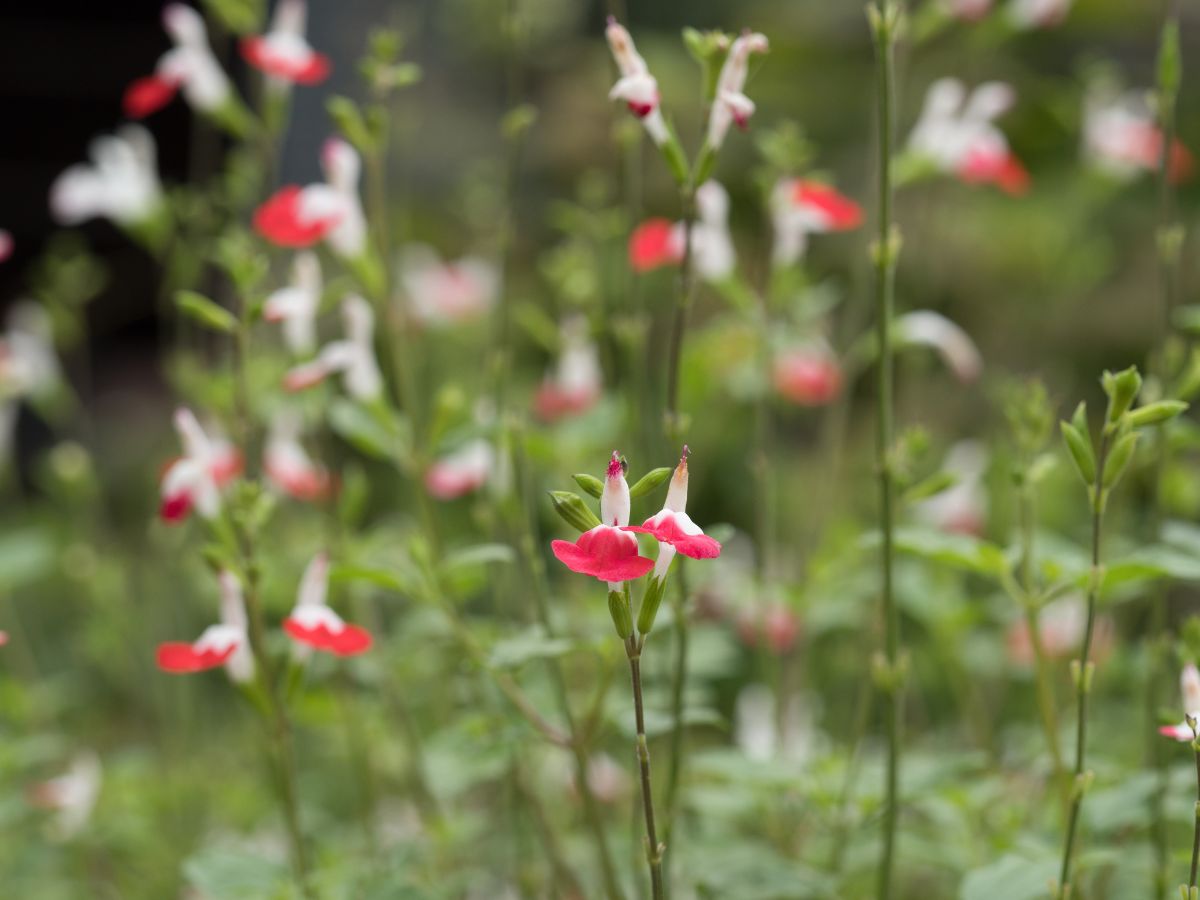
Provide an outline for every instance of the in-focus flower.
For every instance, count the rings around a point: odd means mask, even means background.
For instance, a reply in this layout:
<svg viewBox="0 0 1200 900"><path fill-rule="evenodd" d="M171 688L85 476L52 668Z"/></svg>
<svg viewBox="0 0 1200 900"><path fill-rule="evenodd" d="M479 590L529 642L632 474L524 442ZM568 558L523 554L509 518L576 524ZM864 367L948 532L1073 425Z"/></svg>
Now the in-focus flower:
<svg viewBox="0 0 1200 900"><path fill-rule="evenodd" d="M772 383L779 395L788 401L804 407L815 407L829 404L840 394L843 382L841 368L835 355L822 344L809 344L786 350L777 354L772 366Z"/></svg>
<svg viewBox="0 0 1200 900"><path fill-rule="evenodd" d="M329 563L326 553L318 553L306 567L299 587L296 604L284 624L284 630L304 650L311 648L341 656L357 655L371 648L372 637L364 628L344 622L326 603Z"/></svg>
<svg viewBox="0 0 1200 900"><path fill-rule="evenodd" d="M708 281L720 281L732 274L736 263L736 255L728 224L729 197L719 182L710 179L697 189L695 201L697 217L692 226L692 257L696 273ZM635 271L643 272L669 265L681 265L685 255L686 232L684 223L653 217L639 225L631 235L628 248L630 264Z"/></svg>
<svg viewBox="0 0 1200 900"><path fill-rule="evenodd" d="M707 141L710 148L715 151L721 147L731 125L735 123L741 128L746 128L755 110L755 104L745 95L744 91L749 69L750 54L768 52L768 40L764 35L746 31L732 43L718 77L715 96L710 114Z"/></svg>
<svg viewBox="0 0 1200 900"><path fill-rule="evenodd" d="M448 325L474 320L486 314L496 303L499 286L499 272L493 263L478 257L467 257L451 262L443 262L432 248L424 245L409 245L403 252L400 267L400 278L413 318L427 325Z"/></svg>
<svg viewBox="0 0 1200 900"><path fill-rule="evenodd" d="M175 413L174 423L183 447L184 455L170 464L164 472L160 487L161 501L160 516L167 523L183 522L194 507L198 514L207 519L214 518L220 511L221 488L241 472L242 460L240 452L227 441L208 436L190 409L180 407Z"/></svg>
<svg viewBox="0 0 1200 900"><path fill-rule="evenodd" d="M624 462L615 450L607 468L605 485L601 497L601 524L580 535L576 542L556 540L551 543L554 555L572 571L591 576L609 584L610 590L617 591L621 582L641 577L655 567L655 561L640 556L636 537L622 529L628 525L631 504Z"/></svg>
<svg viewBox="0 0 1200 900"><path fill-rule="evenodd" d="M50 194L50 208L53 218L62 225L75 225L93 218L106 218L121 226L136 226L152 218L161 206L163 197L156 166L156 146L150 133L140 125L128 124L114 134L95 138L89 148L90 164L80 163L65 170L53 183Z"/></svg>
<svg viewBox="0 0 1200 900"><path fill-rule="evenodd" d="M1008 12L1010 19L1016 27L1024 29L1047 28L1060 24L1065 20L1074 0L1011 0L1008 7Z"/></svg>
<svg viewBox="0 0 1200 900"><path fill-rule="evenodd" d="M981 373L983 362L979 350L968 334L955 323L938 313L926 310L919 310L899 316L894 323L896 339L899 343L931 347L935 351L959 381L965 384L975 381Z"/></svg>
<svg viewBox="0 0 1200 900"><path fill-rule="evenodd" d="M309 85L321 82L328 76L331 66L328 56L313 50L305 39L306 7L304 0L279 0L268 33L262 36L250 36L243 39L240 45L241 52L246 61L279 82Z"/></svg>
<svg viewBox="0 0 1200 900"><path fill-rule="evenodd" d="M1038 631L1045 654L1052 659L1065 658L1076 653L1081 645L1086 627L1087 606L1083 596L1073 594L1051 602L1039 610L1037 617ZM1029 630L1023 618L1013 622L1008 631L1006 642L1010 659L1019 666L1030 667L1035 661ZM1111 652L1114 639L1114 624L1111 618L1103 616L1096 620L1092 649L1093 661L1099 663Z"/></svg>
<svg viewBox="0 0 1200 900"><path fill-rule="evenodd" d="M264 238L280 246L296 248L309 247L323 240L343 258L354 259L362 257L366 249L366 222L358 192L361 164L360 156L349 143L339 138L329 138L323 147L321 159L326 181L305 186L289 185L281 188L257 209L254 216L254 227Z"/></svg>
<svg viewBox="0 0 1200 900"><path fill-rule="evenodd" d="M1115 97L1101 90L1091 90L1085 102L1083 134L1083 148L1085 159L1098 170L1120 179L1128 179L1145 172L1158 172L1163 138L1154 113L1143 92L1130 91ZM1169 163L1169 174L1172 181L1179 182L1190 176L1194 166L1192 154L1177 138L1172 145Z"/></svg>
<svg viewBox="0 0 1200 900"><path fill-rule="evenodd" d="M254 661L249 642L247 618L240 581L231 571L223 570L218 573L220 596L220 623L208 626L197 640L191 643L181 642L167 642L159 645L156 656L158 668L166 672L176 674L186 674L204 671L223 665L231 680L238 684L250 682L254 674Z"/></svg>
<svg viewBox="0 0 1200 900"><path fill-rule="evenodd" d="M1195 664L1190 662L1183 667L1180 678L1181 693L1186 717L1184 721L1176 725L1164 726L1159 729L1160 733L1175 740L1183 742L1192 742L1195 738L1195 733L1192 726L1187 719L1195 721L1200 719L1200 673Z"/></svg>
<svg viewBox="0 0 1200 900"><path fill-rule="evenodd" d="M610 15L606 30L606 38L621 75L610 91L609 99L624 101L632 113L641 120L647 132L656 145L661 146L668 140L669 133L661 112L657 81L650 73L644 60L637 51L628 31Z"/></svg>
<svg viewBox="0 0 1200 900"><path fill-rule="evenodd" d="M979 536L983 534L987 519L988 497L983 481L988 465L988 456L985 447L979 441L967 440L956 443L949 449L941 469L955 478L952 486L934 496L922 501L914 507L914 513L919 520L945 532Z"/></svg>
<svg viewBox="0 0 1200 900"><path fill-rule="evenodd" d="M290 284L273 292L266 300L263 310L264 319L269 322L281 323L285 342L292 352L298 354L310 354L315 346L316 334L316 318L320 303L322 288L322 276L318 258L309 250L296 255L292 266Z"/></svg>
<svg viewBox="0 0 1200 900"><path fill-rule="evenodd" d="M808 234L856 229L862 224L863 214L860 206L828 185L816 181L786 177L777 182L772 192L770 204L774 234L772 262L775 267L785 267L795 264L805 254Z"/></svg>
<svg viewBox="0 0 1200 900"><path fill-rule="evenodd" d="M102 769L98 756L92 750L79 753L73 758L66 772L47 781L31 786L28 792L29 802L40 808L55 812L53 831L57 840L68 840L81 832L90 818L101 789Z"/></svg>
<svg viewBox="0 0 1200 900"><path fill-rule="evenodd" d="M1012 194L1021 194L1028 188L1029 174L1010 149L1006 138L993 121L1012 107L1015 97L1010 86L997 82L981 84L968 96L962 82L952 78L942 78L929 87L922 113L908 140L908 151L932 163L938 170L955 176L967 183L991 183Z"/></svg>
<svg viewBox="0 0 1200 900"><path fill-rule="evenodd" d="M181 3L172 3L163 8L163 26L175 45L160 58L153 74L137 80L126 89L123 102L125 114L134 119L143 118L166 106L180 90L189 104L197 111L210 114L219 112L231 97L230 82L210 46L204 19L197 11Z"/></svg>
<svg viewBox="0 0 1200 900"><path fill-rule="evenodd" d="M280 491L300 501L316 501L328 497L331 491L331 478L326 468L313 461L300 441L301 431L301 420L297 414L285 410L273 418L263 454L264 473L271 484Z"/></svg>
<svg viewBox="0 0 1200 900"><path fill-rule="evenodd" d="M349 295L342 301L341 308L345 335L343 339L326 344L314 360L295 367L285 375L284 386L289 391L303 390L313 386L336 372L341 372L344 388L355 399L369 401L378 397L384 388L374 351L374 314L369 303L359 295Z"/></svg>
<svg viewBox="0 0 1200 900"><path fill-rule="evenodd" d="M494 471L496 463L495 452L491 444L484 439L480 438L468 442L455 451L436 460L429 467L425 476L425 486L430 494L439 500L452 500L478 490L486 484Z"/></svg>
<svg viewBox="0 0 1200 900"><path fill-rule="evenodd" d="M534 403L535 412L543 421L552 422L567 416L578 415L590 409L600 397L603 389L603 377L596 345L590 338L586 319L577 315L565 321L561 327L562 348L557 363L547 375L538 389Z"/></svg>

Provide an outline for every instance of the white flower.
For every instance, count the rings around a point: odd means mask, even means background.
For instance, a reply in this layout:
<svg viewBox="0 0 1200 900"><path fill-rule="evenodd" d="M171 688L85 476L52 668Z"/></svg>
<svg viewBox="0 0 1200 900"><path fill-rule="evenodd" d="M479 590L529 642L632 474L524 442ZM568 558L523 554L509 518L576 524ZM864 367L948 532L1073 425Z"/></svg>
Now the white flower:
<svg viewBox="0 0 1200 900"><path fill-rule="evenodd" d="M976 345L962 328L941 314L926 310L919 310L899 316L894 323L896 340L902 344L927 346L935 350L959 381L966 383L974 381L982 371L982 358Z"/></svg>
<svg viewBox="0 0 1200 900"><path fill-rule="evenodd" d="M290 370L285 378L285 388L292 391L300 390L313 386L335 372L340 372L346 391L357 400L371 401L382 393L383 383L374 352L374 314L369 303L359 295L349 295L342 302L342 313L345 335L344 339L326 344L315 359Z"/></svg>
<svg viewBox="0 0 1200 900"><path fill-rule="evenodd" d="M81 832L90 818L101 789L102 769L98 756L93 751L84 751L75 756L66 772L52 779L34 786L30 793L31 801L42 808L55 811L54 836L59 840L68 840Z"/></svg>
<svg viewBox="0 0 1200 900"><path fill-rule="evenodd" d="M539 417L547 421L553 421L566 415L582 413L591 407L601 395L603 388L603 377L597 347L588 334L587 320L580 316L576 316L566 320L560 328L562 347L557 363L546 376L538 391L535 401L535 408Z"/></svg>
<svg viewBox="0 0 1200 900"><path fill-rule="evenodd" d="M292 411L282 411L273 418L263 453L264 472L272 485L279 490L299 500L310 501L324 498L330 491L330 477L326 469L313 461L300 441L301 429L301 418Z"/></svg>
<svg viewBox="0 0 1200 900"><path fill-rule="evenodd" d="M295 354L306 354L311 352L316 344L315 322L320 302L322 289L322 274L317 256L309 251L298 253L293 262L290 284L273 292L266 300L263 312L264 318L270 322L281 322L285 341L289 349Z"/></svg>
<svg viewBox="0 0 1200 900"><path fill-rule="evenodd" d="M130 124L122 127L113 135L96 138L89 147L90 165L81 163L68 168L53 183L50 196L51 214L62 225L74 225L92 218L107 218L122 226L138 225L152 217L162 202L162 192L156 168L156 148L150 133L139 125Z"/></svg>
<svg viewBox="0 0 1200 900"><path fill-rule="evenodd" d="M1010 19L1016 27L1024 29L1045 28L1060 24L1066 17L1072 4L1072 0L1011 0L1008 9Z"/></svg>
<svg viewBox="0 0 1200 900"><path fill-rule="evenodd" d="M1181 671L1180 685L1185 713L1185 720L1177 725L1160 727L1160 733L1182 742L1190 742L1196 738L1192 723L1200 719L1200 673L1195 664L1188 662Z"/></svg>
<svg viewBox="0 0 1200 900"><path fill-rule="evenodd" d="M807 247L807 234L846 230L858 227L862 220L862 210L858 205L829 186L819 182L795 178L783 178L778 181L772 191L769 203L774 234L772 265L778 268L794 265L803 255Z"/></svg>
<svg viewBox="0 0 1200 900"><path fill-rule="evenodd" d="M212 519L219 513L221 502L220 488L241 470L241 458L239 452L225 440L208 436L190 409L181 407L175 412L174 423L183 447L184 455L169 466L163 476L160 487L161 499L160 515L168 523L182 522L193 507L203 518Z"/></svg>
<svg viewBox="0 0 1200 900"><path fill-rule="evenodd" d="M778 715L779 698L768 686L760 684L751 684L742 689L738 695L735 708L735 738L738 746L748 759L754 762L768 762L775 759L793 762L804 759L812 753L813 725L799 697L794 697L787 703L782 715Z"/></svg>
<svg viewBox="0 0 1200 900"><path fill-rule="evenodd" d="M719 75L713 105L710 113L707 143L714 152L721 147L731 125L735 123L744 129L756 106L744 93L749 67L750 54L768 52L768 41L764 35L747 31L733 41Z"/></svg>
<svg viewBox="0 0 1200 900"><path fill-rule="evenodd" d="M463 496L484 486L492 476L496 467L496 454L491 444L481 438L470 441L455 451L436 460L426 472L425 481L427 490L438 499L449 500Z"/></svg>
<svg viewBox="0 0 1200 900"><path fill-rule="evenodd" d="M426 324L437 325L465 322L486 314L494 305L497 299L500 277L497 266L479 257L467 257L451 262L443 262L432 248L419 243L404 248L400 264L400 279L414 318Z"/></svg>
<svg viewBox="0 0 1200 900"><path fill-rule="evenodd" d="M253 36L243 39L241 49L246 60L269 75L269 82L275 90L282 90L292 83L315 84L329 75L330 65L328 57L314 51L305 38L306 6L304 0L278 0L268 33L261 37Z"/></svg>
<svg viewBox="0 0 1200 900"><path fill-rule="evenodd" d="M219 110L229 98L231 90L229 81L211 49L203 17L195 10L181 3L172 3L165 8L163 14L164 27L175 44L174 48L161 57L156 68L156 74L162 81L177 85L182 91L187 102L198 111L209 113Z"/></svg>
<svg viewBox="0 0 1200 900"><path fill-rule="evenodd" d="M610 100L620 99L626 102L631 112L641 120L647 132L656 145L661 146L668 140L669 132L661 114L659 93L656 79L651 75L644 60L637 51L630 33L611 16L606 27L606 37L621 75L610 91Z"/></svg>
<svg viewBox="0 0 1200 900"><path fill-rule="evenodd" d="M943 471L955 477L955 484L940 493L917 504L913 510L917 518L943 531L955 533L980 534L987 518L988 498L983 482L988 466L988 453L980 442L968 440L955 443L948 452L942 466Z"/></svg>

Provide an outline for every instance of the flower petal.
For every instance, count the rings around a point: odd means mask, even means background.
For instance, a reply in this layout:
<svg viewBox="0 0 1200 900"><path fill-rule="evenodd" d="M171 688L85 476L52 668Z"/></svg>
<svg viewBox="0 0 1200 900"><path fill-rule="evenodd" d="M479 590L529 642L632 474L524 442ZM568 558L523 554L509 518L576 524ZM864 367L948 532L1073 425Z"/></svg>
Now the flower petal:
<svg viewBox="0 0 1200 900"><path fill-rule="evenodd" d="M605 582L619 582L636 579L648 573L654 567L654 561L639 555L636 539L613 526L600 525L585 533L574 543L562 540L552 541L552 549L556 557L574 572L591 576Z"/></svg>
<svg viewBox="0 0 1200 900"><path fill-rule="evenodd" d="M123 96L122 104L125 115L132 119L142 119L161 109L172 101L179 89L179 82L159 75L150 75L136 80L128 86Z"/></svg>
<svg viewBox="0 0 1200 900"><path fill-rule="evenodd" d="M185 642L166 642L158 646L156 656L157 665L163 671L176 674L194 673L218 667L231 657L239 645L233 644L223 649L207 648L198 652L193 645Z"/></svg>
<svg viewBox="0 0 1200 900"><path fill-rule="evenodd" d="M334 630L325 621L309 627L294 616L285 620L283 624L284 629L291 638L316 649L342 656L349 656L363 653L371 647L373 640L369 632L360 626L345 623L340 630Z"/></svg>
<svg viewBox="0 0 1200 900"><path fill-rule="evenodd" d="M341 215L314 216L304 215L302 209L304 189L296 185L290 185L282 188L260 206L254 214L254 227L266 239L280 246L295 248L310 247L325 238L341 219Z"/></svg>
<svg viewBox="0 0 1200 900"><path fill-rule="evenodd" d="M651 218L640 224L630 237L628 251L630 264L635 271L642 272L649 271L663 266L677 264L682 261L683 249L676 240L674 223L664 218Z"/></svg>

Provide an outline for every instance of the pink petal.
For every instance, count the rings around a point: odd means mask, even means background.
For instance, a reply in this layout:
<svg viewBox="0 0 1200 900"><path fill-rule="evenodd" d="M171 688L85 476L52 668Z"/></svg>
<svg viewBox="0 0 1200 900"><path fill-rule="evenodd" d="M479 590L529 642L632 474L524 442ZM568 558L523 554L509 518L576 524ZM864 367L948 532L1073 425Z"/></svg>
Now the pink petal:
<svg viewBox="0 0 1200 900"><path fill-rule="evenodd" d="M372 637L369 632L357 625L345 624L340 631L332 631L323 623L311 628L305 626L295 618L290 617L283 622L285 632L295 640L319 650L332 653L339 656L348 656L360 654L368 650L372 644Z"/></svg>
<svg viewBox="0 0 1200 900"><path fill-rule="evenodd" d="M310 85L324 80L330 74L331 66L328 56L312 51L300 58L296 59L273 52L269 42L259 36L250 36L240 42L240 50L243 57L249 64L270 75L299 84Z"/></svg>
<svg viewBox="0 0 1200 900"><path fill-rule="evenodd" d="M696 559L706 559L719 557L721 550L720 542L704 534L691 535L684 532L672 515L665 515L656 523L654 518L649 519L641 526L625 526L623 530L631 532L651 534L659 542L673 545L677 551L688 557Z"/></svg>
<svg viewBox="0 0 1200 900"><path fill-rule="evenodd" d="M682 251L674 237L674 224L665 218L651 218L640 224L634 231L629 240L628 252L630 264L635 271L642 272L649 271L663 266L677 264L682 261Z"/></svg>
<svg viewBox="0 0 1200 900"><path fill-rule="evenodd" d="M237 649L236 643L222 651L209 649L198 653L191 644L183 642L168 642L158 645L156 656L157 665L163 671L176 674L194 673L214 668L223 664Z"/></svg>
<svg viewBox="0 0 1200 900"><path fill-rule="evenodd" d="M862 207L829 186L815 181L796 180L793 193L793 203L811 208L822 214L828 229L836 231L853 229L859 227L863 220Z"/></svg>
<svg viewBox="0 0 1200 900"><path fill-rule="evenodd" d="M577 542L558 540L552 542L552 549L556 557L574 572L591 576L605 582L618 582L636 579L648 573L654 567L654 560L639 556L636 540L626 538L620 529L610 526L599 526L580 536Z"/></svg>
<svg viewBox="0 0 1200 900"><path fill-rule="evenodd" d="M156 75L150 75L136 80L129 85L123 96L123 109L126 116L133 119L142 119L164 107L173 99L179 88L178 82Z"/></svg>
<svg viewBox="0 0 1200 900"><path fill-rule="evenodd" d="M260 206L256 211L253 218L254 227L266 239L280 246L294 248L310 247L323 239L339 222L340 215L310 220L303 219L300 214L301 199L303 188L296 185L289 185L282 188Z"/></svg>
<svg viewBox="0 0 1200 900"><path fill-rule="evenodd" d="M160 507L160 516L165 523L172 524L178 524L185 520L191 511L193 500L191 493L185 491L163 498Z"/></svg>

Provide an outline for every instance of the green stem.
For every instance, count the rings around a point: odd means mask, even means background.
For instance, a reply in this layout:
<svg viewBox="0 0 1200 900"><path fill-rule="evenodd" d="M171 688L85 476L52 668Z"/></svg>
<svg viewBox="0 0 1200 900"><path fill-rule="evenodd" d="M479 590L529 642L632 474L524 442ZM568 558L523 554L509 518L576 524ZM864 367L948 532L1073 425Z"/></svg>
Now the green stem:
<svg viewBox="0 0 1200 900"><path fill-rule="evenodd" d="M685 725L684 720L685 692L689 646L688 602L689 594L685 568L682 557L679 561L678 589L674 603L676 634L672 694L672 731L670 736L668 774L665 803L664 843L673 846L672 837L677 807L679 782L683 766Z"/></svg>
<svg viewBox="0 0 1200 900"><path fill-rule="evenodd" d="M695 217L695 185L690 181L681 187L681 204L685 238L683 258L681 262L668 350L667 389L665 428L669 443L673 446L678 443L682 430L678 407L679 378L688 311L691 305L695 287L693 268L693 229Z"/></svg>
<svg viewBox="0 0 1200 900"><path fill-rule="evenodd" d="M662 862L666 847L658 841L656 829L650 770L650 758L645 730L640 658L644 638L632 636L624 642L630 665L637 734L636 750L640 771L641 792L645 822L645 852L650 874L653 900L665 900L662 870Z"/></svg>
<svg viewBox="0 0 1200 900"><path fill-rule="evenodd" d="M1197 886L1198 868L1200 864L1200 745L1194 738L1193 745L1197 776L1197 799L1194 811L1194 829L1190 872L1188 886L1193 889Z"/></svg>

